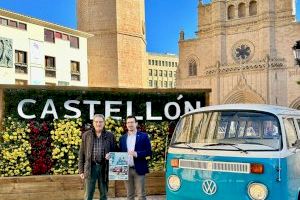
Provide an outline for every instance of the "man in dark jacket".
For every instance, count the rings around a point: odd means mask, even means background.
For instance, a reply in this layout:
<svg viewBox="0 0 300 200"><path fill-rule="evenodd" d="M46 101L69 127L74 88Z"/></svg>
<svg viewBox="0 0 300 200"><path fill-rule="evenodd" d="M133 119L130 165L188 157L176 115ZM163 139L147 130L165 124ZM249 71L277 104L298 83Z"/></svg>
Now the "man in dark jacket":
<svg viewBox="0 0 300 200"><path fill-rule="evenodd" d="M150 141L148 135L145 133L137 131L137 122L135 116L128 116L126 120L126 124L128 131L127 133L123 135L120 139L120 148L121 152L128 152L129 156L128 165L129 163L129 170L128 181L125 181L125 185L127 192L127 200L134 200L135 194L135 190L137 194L138 200L146 200L145 183L145 174L149 172L148 165L146 158L152 154Z"/></svg>
<svg viewBox="0 0 300 200"><path fill-rule="evenodd" d="M82 143L80 147L79 156L79 172L81 179L85 180L85 200L92 200L94 195L96 180L98 184L100 195L100 200L107 200L108 184L108 164L109 152L112 152L116 150L115 138L113 134L109 132L105 131L104 127L105 123L105 119L103 115L97 113L93 118L93 129L82 134Z"/></svg>

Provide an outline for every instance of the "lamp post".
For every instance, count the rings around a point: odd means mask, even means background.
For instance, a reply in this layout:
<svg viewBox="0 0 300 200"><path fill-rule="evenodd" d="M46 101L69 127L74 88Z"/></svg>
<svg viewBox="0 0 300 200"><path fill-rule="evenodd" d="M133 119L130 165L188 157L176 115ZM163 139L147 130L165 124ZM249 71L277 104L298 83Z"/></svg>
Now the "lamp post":
<svg viewBox="0 0 300 200"><path fill-rule="evenodd" d="M299 65L300 67L300 41L297 41L295 45L292 47L294 54L295 59L298 66Z"/></svg>

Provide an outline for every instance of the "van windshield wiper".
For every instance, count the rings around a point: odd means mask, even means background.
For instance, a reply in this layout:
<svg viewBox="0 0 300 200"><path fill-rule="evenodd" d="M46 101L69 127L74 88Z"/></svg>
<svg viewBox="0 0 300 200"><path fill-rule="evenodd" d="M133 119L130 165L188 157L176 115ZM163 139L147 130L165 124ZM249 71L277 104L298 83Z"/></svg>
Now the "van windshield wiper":
<svg viewBox="0 0 300 200"><path fill-rule="evenodd" d="M196 151L197 151L197 148L191 146L189 143L185 142L175 142L171 144L171 146L179 144L183 144L188 147L188 148L193 150Z"/></svg>
<svg viewBox="0 0 300 200"><path fill-rule="evenodd" d="M266 144L255 142L246 141L243 143L241 144L247 144L260 145L269 147L275 150L276 149L272 146Z"/></svg>
<svg viewBox="0 0 300 200"><path fill-rule="evenodd" d="M204 145L204 147L215 146L223 146L221 145L227 146L231 146L237 149L238 150L243 152L247 154L248 152L247 151L236 146L236 144L228 143L212 143L214 144L210 144Z"/></svg>

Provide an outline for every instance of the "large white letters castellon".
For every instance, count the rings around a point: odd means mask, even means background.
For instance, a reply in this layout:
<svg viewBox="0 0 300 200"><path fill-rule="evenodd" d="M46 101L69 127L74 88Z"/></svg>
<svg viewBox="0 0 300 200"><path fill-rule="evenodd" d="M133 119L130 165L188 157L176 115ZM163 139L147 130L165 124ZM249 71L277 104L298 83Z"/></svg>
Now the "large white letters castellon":
<svg viewBox="0 0 300 200"><path fill-rule="evenodd" d="M194 106L188 101L184 101L184 108L181 108L179 102L169 102L164 105L164 110L158 112L164 114L164 117L170 120L175 120L180 117L181 109L183 109L185 113L201 107L201 101L196 101ZM83 104L88 106L90 120L96 112L95 111L95 105L103 105L102 101L92 100L85 100L81 101L75 100L68 100L64 102L64 107L66 111L70 111L74 113L74 115L65 114L63 118L79 118L81 115L81 110L75 107L77 105ZM112 118L120 120L122 118L119 116L116 117L117 113L124 112L123 110L121 111L120 106L124 103L121 101L104 101L105 116L107 117L111 116ZM32 119L37 118L36 113L24 113L23 108L25 104L36 104L36 100L32 99L24 99L19 102L17 109L19 116L25 119ZM43 119L48 115L52 115L54 119L58 119L58 115L56 109L53 99L47 99L44 106L43 110L40 116L41 119ZM148 101L149 102L145 102L146 108L146 120L152 120L159 121L163 119L163 115L154 116L152 115L153 111L152 102ZM126 105L127 109L126 111L127 116L132 115L133 111L133 101L126 101ZM138 120L144 120L144 116L136 116ZM174 114L170 113L170 109L176 110ZM181 94L178 99L180 99Z"/></svg>

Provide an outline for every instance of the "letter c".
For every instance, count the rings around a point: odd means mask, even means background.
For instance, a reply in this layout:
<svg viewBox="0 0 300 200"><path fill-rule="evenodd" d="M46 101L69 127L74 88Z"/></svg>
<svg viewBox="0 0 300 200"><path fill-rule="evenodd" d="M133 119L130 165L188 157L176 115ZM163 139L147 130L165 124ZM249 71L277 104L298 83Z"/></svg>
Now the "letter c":
<svg viewBox="0 0 300 200"><path fill-rule="evenodd" d="M19 116L20 116L25 119L32 119L36 118L36 115L26 115L23 111L23 107L25 103L31 103L35 104L36 102L35 100L31 99L25 99L21 101L20 101L18 105L18 112Z"/></svg>

